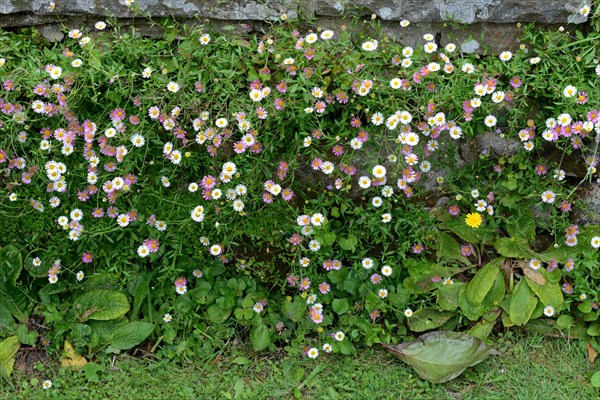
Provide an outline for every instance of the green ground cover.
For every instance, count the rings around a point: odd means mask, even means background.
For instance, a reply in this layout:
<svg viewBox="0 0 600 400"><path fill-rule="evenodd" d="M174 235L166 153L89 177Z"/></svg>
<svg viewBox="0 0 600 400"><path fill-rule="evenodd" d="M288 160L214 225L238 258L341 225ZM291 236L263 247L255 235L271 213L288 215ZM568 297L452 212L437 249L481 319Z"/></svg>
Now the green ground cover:
<svg viewBox="0 0 600 400"><path fill-rule="evenodd" d="M280 359L276 353L253 353L250 349L234 344L207 363L196 360L185 361L178 365L170 362L136 358L128 356L106 357L78 372L63 371L50 364L44 368L37 368L31 376L16 373L4 390L4 398L23 399L51 398L56 399L130 399L149 398L158 399L286 399L292 398L315 399L511 399L596 399L599 392L589 384L589 379L594 370L587 359L584 343L561 338L508 334L502 337L494 337L493 346L501 353L469 369L460 377L446 384L433 385L419 378L411 369L382 348L377 347L360 350L357 356L347 357L327 356L315 362L305 357L287 357ZM41 384L44 379L51 379L54 387L43 391Z"/></svg>

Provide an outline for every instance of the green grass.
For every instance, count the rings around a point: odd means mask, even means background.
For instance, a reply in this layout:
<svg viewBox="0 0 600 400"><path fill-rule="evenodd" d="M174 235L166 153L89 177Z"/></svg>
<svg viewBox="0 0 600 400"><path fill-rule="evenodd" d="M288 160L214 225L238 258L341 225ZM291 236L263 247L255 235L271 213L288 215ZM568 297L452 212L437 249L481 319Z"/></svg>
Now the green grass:
<svg viewBox="0 0 600 400"><path fill-rule="evenodd" d="M83 371L71 372L50 367L32 377L16 373L8 384L0 387L0 399L36 399L40 398L71 399L285 399L295 398L316 399L500 399L597 399L600 393L589 384L589 379L595 368L590 365L585 352L585 343L545 337L518 335L494 339L493 345L501 354L488 359L449 383L434 385L422 380L407 366L380 347L361 350L356 358L337 355L320 356L316 361L303 357L293 357L276 360L272 354L254 354L241 348L233 348L225 358L221 356L206 365L197 365L190 361L178 366L173 363L142 360L126 356L107 358L100 364L95 364ZM41 389L41 380L51 378L55 386L45 391Z"/></svg>

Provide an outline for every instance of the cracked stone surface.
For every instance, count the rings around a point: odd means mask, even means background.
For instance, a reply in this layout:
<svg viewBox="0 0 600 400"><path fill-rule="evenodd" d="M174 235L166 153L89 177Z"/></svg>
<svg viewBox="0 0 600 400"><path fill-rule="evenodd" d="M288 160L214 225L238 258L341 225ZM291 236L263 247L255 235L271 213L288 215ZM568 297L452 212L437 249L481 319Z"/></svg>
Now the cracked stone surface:
<svg viewBox="0 0 600 400"><path fill-rule="evenodd" d="M381 26L385 34L408 45L416 45L424 33L442 33L442 44L447 43L446 34L462 43L461 49L466 53L481 52L484 45L495 51L501 51L519 46L517 40L521 31L517 26L518 22L524 23L534 22L553 26L585 22L587 18L577 14L581 0L328 0L137 0L136 4L143 13L155 18L170 17L180 22L199 23L209 23L217 30L226 25L249 24L254 27L264 26L265 22L278 20L283 13L291 19L310 18L314 25L336 30L343 24L341 17L348 14L369 19L374 14L381 20ZM54 11L49 8L50 0L0 0L0 28L55 25L60 21L70 28L92 27L95 21L109 17L114 17L126 25L132 22L133 12L125 4L125 0L54 0L56 4ZM144 18L135 18L135 24L143 34L153 35L160 34ZM54 28L44 28L41 33L50 40L59 40ZM401 28L399 22L405 19L412 23L408 28ZM483 32L486 38L480 43L471 39L479 36Z"/></svg>
<svg viewBox="0 0 600 400"><path fill-rule="evenodd" d="M286 12L290 18L295 18L299 15L306 15L312 17L337 17L346 12L355 12L363 16L375 14L384 21L398 21L406 19L414 23L425 22L433 23L452 22L471 24L483 22L503 23L530 22L534 21L549 24L565 24L570 17L569 23L583 23L587 18L574 15L580 4L580 0L354 0L337 0L333 1L311 0L302 1L290 0L272 0L267 2L256 0L136 0L141 11L156 16L172 16L176 18L192 18L197 17L224 20L274 20ZM0 16L22 13L32 14L35 18L57 14L69 15L129 17L132 13L125 5L125 0L56 0L56 7L54 11L49 9L50 0L1 0L0 5ZM26 22L35 21L34 17Z"/></svg>

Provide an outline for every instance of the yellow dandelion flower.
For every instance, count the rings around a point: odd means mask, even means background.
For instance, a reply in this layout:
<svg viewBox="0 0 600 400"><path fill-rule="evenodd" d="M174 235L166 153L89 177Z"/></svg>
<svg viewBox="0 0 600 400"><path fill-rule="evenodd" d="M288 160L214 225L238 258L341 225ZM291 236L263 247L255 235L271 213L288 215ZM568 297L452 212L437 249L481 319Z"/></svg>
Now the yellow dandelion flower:
<svg viewBox="0 0 600 400"><path fill-rule="evenodd" d="M478 228L481 224L483 220L482 215L476 212L474 213L470 213L466 215L465 221L466 225L473 228Z"/></svg>

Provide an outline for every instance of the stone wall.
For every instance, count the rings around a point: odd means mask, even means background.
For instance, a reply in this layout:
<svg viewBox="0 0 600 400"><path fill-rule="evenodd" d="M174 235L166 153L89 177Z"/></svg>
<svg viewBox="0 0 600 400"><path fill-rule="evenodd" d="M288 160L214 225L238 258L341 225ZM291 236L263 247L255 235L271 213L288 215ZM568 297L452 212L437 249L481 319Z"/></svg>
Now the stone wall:
<svg viewBox="0 0 600 400"><path fill-rule="evenodd" d="M170 17L182 22L196 22L208 19L217 27L225 24L234 25L244 22L252 28L266 21L277 20L284 13L290 18L310 19L320 26L326 26L333 29L342 24L341 17L347 13L367 18L374 14L379 18L386 33L396 39L411 43L424 32L444 33L443 38L449 34L458 40L472 36L478 38L483 30L486 44L498 50L514 47L519 34L517 23L535 22L547 25L562 25L584 23L586 18L575 14L581 0L353 0L207 0L136 0L141 11L154 17ZM13 28L28 26L41 26L42 34L57 41L61 36L59 20L69 27L89 26L99 19L114 17L126 24L130 23L133 13L125 4L125 0L55 0L55 8L51 11L50 0L0 0L0 27ZM462 51L477 51L480 43L470 42ZM408 29L400 28L399 20L407 19L412 23ZM138 18L135 23L139 26L148 28L150 24ZM457 28L455 23L470 25L468 29Z"/></svg>

